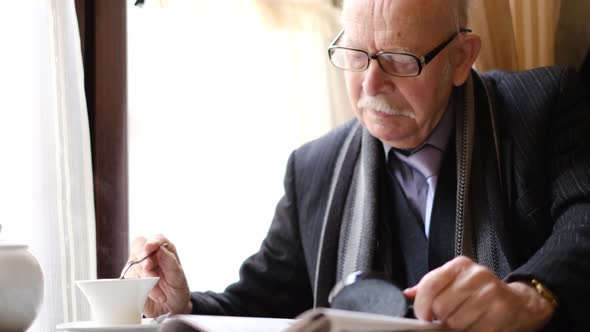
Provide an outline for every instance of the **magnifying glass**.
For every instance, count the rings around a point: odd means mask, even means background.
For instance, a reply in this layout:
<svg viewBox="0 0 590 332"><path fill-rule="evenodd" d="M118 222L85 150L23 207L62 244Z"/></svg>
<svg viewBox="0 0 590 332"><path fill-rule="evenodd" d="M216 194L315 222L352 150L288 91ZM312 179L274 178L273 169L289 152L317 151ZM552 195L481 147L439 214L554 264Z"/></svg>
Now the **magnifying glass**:
<svg viewBox="0 0 590 332"><path fill-rule="evenodd" d="M348 275L334 286L329 295L328 300L331 308L385 315L395 317L414 317L412 307L401 290L379 273L373 272L356 271Z"/></svg>

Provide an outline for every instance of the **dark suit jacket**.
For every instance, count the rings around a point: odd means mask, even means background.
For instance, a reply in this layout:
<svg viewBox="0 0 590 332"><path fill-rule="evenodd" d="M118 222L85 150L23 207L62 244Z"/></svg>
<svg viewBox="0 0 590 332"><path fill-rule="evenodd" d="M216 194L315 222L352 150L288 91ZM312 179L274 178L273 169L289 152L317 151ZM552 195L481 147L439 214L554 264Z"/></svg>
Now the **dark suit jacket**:
<svg viewBox="0 0 590 332"><path fill-rule="evenodd" d="M513 268L506 281L538 278L557 294L560 304L554 323L561 330L585 330L590 324L587 301L590 297L590 203L590 110L587 99L573 71L560 68L541 68L534 70L514 73L496 72L481 74L495 92L499 124L495 130L500 143L507 213L508 231L505 240L513 246L508 255ZM228 287L224 293L192 293L194 313L209 314L293 317L315 305L326 305L325 297L336 281L330 278L318 278L319 274L329 273L334 266L322 266L316 271L318 251L335 251L338 247L336 234L321 243L322 220L327 205L329 186L338 150L350 129L357 124L354 120L322 137L299 148L290 157L284 182L285 194L278 204L273 222L259 252L249 258L243 265L240 272L240 281Z"/></svg>

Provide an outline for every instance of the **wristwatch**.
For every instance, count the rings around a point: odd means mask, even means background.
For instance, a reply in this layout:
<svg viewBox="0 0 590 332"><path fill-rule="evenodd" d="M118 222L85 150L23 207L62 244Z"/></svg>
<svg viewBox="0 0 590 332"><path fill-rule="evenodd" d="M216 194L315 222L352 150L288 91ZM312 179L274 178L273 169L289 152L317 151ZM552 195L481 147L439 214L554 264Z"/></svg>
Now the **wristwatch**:
<svg viewBox="0 0 590 332"><path fill-rule="evenodd" d="M536 290L539 295L540 295L547 300L552 304L554 308L558 308L558 303L557 298L553 292L552 292L546 287L541 282L534 278L532 278L530 282Z"/></svg>

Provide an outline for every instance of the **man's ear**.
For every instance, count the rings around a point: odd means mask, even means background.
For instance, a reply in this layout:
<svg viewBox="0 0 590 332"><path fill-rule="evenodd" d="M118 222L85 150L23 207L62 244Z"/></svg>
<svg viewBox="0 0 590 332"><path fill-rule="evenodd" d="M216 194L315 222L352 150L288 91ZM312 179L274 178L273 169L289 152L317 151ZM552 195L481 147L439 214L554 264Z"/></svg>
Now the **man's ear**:
<svg viewBox="0 0 590 332"><path fill-rule="evenodd" d="M454 68L453 83L456 87L462 85L467 79L470 73L470 71L479 53L481 46L481 40L479 36L475 34L470 33L459 35L460 39L457 46L453 50L454 53L451 57L451 62Z"/></svg>

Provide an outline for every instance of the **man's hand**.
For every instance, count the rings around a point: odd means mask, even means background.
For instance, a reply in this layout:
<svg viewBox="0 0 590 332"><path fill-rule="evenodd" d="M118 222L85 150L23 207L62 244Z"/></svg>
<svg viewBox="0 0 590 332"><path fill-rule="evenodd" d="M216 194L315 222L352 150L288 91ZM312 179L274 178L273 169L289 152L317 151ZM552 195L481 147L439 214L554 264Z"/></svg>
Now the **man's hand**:
<svg viewBox="0 0 590 332"><path fill-rule="evenodd" d="M144 315L148 317L155 317L170 312L174 314L189 314L192 310L192 304L190 301L190 292L184 272L179 261L175 246L162 235L157 235L147 239L143 237L139 237L133 240L129 259L134 259L138 257L143 257L153 251L159 249L156 254L139 264L134 265L126 274L125 278L161 277L156 285L151 291L144 307ZM168 247L161 247L164 243L168 243Z"/></svg>
<svg viewBox="0 0 590 332"><path fill-rule="evenodd" d="M505 283L494 275L493 272L465 257L458 257L425 275L417 285L404 291L405 295L409 298L414 298L414 312L417 318L429 321L439 320L451 329L459 331L536 331L542 328L550 319L554 311L553 305L528 284L521 282Z"/></svg>

